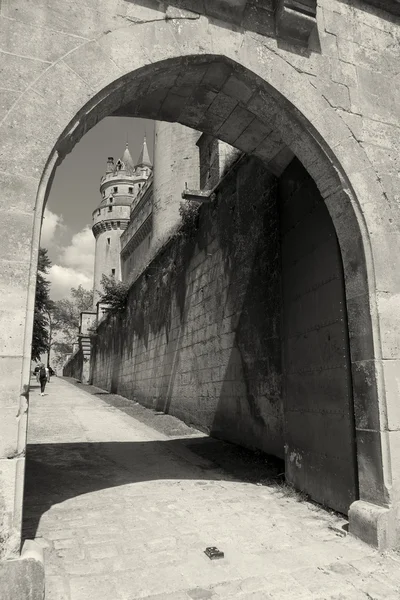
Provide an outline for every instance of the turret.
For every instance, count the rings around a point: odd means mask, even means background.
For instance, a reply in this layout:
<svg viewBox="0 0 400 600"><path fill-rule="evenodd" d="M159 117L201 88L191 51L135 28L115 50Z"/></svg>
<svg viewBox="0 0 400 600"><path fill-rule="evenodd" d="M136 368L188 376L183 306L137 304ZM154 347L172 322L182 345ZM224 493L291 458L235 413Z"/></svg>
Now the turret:
<svg viewBox="0 0 400 600"><path fill-rule="evenodd" d="M114 163L113 157L108 157L105 175L101 178L100 189L101 201L93 214L93 221L92 230L96 239L94 275L94 306L95 308L102 292L101 281L103 274L121 280L120 249L120 236L129 224L131 204L151 173L152 167L147 148L145 139L137 166L134 164L127 144L124 152L121 158Z"/></svg>
<svg viewBox="0 0 400 600"><path fill-rule="evenodd" d="M106 170L106 174L111 173L112 173L115 167L114 162L114 158L112 157L108 157Z"/></svg>

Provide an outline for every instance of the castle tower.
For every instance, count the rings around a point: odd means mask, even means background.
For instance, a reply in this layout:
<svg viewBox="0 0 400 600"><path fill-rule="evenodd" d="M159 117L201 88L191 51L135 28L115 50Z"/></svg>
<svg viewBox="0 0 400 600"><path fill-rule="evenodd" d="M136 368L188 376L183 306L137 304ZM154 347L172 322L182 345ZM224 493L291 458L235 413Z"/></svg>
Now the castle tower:
<svg viewBox="0 0 400 600"><path fill-rule="evenodd" d="M121 280L120 247L120 236L127 227L130 219L130 207L142 187L149 177L152 171L152 166L147 147L146 138L144 138L142 149L136 165L134 164L127 144L122 157L115 164L112 156L108 158L105 176L101 177L100 191L102 198L100 203L92 215L93 219L92 230L96 240L95 251L94 280L94 309L102 292L101 281L103 274Z"/></svg>

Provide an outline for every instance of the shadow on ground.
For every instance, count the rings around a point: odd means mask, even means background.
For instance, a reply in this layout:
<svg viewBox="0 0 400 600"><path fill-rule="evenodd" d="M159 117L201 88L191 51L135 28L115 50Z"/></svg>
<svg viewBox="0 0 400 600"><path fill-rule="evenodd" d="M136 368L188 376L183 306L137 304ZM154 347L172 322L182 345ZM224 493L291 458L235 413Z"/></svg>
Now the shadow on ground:
<svg viewBox="0 0 400 600"><path fill-rule="evenodd" d="M31 539L35 537L41 516L54 505L78 496L118 486L148 481L165 480L211 480L246 481L260 484L260 475L262 475L262 485L275 485L279 482L282 465L262 457L254 456L251 452L227 443L205 438L142 442L129 442L34 444L28 445L25 488L23 534L23 539Z"/></svg>

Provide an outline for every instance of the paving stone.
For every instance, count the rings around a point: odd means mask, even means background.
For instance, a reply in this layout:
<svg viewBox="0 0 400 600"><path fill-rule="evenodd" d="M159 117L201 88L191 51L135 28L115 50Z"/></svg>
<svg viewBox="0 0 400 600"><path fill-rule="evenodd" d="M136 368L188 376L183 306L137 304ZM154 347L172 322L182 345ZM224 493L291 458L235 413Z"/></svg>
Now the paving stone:
<svg viewBox="0 0 400 600"><path fill-rule="evenodd" d="M349 536L338 538L328 526L340 520L316 506L284 496L284 491L235 479L221 469L205 471L184 457L165 450L159 432L61 380L55 379L51 383L58 405L50 395L39 400L32 392L26 492L26 511L25 528L44 544L48 600L191 600L199 599L226 600L362 600L399 598L400 560L395 553L382 555ZM223 560L210 561L204 553L206 546L217 546L226 554ZM57 502L48 498L54 485L57 489ZM62 413L62 423L55 415Z"/></svg>
<svg viewBox="0 0 400 600"><path fill-rule="evenodd" d="M99 559L113 557L117 555L117 548L114 546L108 544L104 544L98 545L91 544L87 549L88 556L92 559Z"/></svg>

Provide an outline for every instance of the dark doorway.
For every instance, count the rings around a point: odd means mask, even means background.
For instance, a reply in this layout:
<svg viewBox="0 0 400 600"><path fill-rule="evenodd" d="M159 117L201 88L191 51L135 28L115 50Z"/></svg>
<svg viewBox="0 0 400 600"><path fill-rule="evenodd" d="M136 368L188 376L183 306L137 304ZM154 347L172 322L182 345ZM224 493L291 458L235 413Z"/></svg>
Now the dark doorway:
<svg viewBox="0 0 400 600"><path fill-rule="evenodd" d="M283 340L285 441L286 477L295 487L308 493L314 500L345 514L358 494L352 385L343 269L340 250L333 223L316 185L296 158L284 172L279 182L279 201L282 253L283 320L282 332Z"/></svg>

